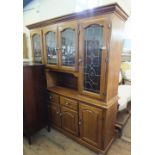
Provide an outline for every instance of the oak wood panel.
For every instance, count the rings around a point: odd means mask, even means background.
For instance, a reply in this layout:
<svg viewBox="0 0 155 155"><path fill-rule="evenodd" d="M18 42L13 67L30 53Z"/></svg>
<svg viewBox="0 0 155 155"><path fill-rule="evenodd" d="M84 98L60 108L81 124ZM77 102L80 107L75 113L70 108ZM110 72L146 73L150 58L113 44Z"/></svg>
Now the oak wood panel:
<svg viewBox="0 0 155 155"><path fill-rule="evenodd" d="M47 26L48 25L61 22L65 21L74 20L85 18L86 18L97 15L103 15L107 14L114 13L120 17L123 21L126 21L128 17L128 15L117 3L114 3L107 5L94 8L93 7L93 11L92 13L92 9L89 9L84 11L73 13L59 17L58 17L51 19L36 23L29 25L27 25L27 28L32 29L39 27Z"/></svg>
<svg viewBox="0 0 155 155"><path fill-rule="evenodd" d="M109 108L105 111L104 127L102 133L102 134L104 137L104 141L102 147L104 148L108 147L107 146L110 142L115 136L115 129L116 117L117 109L117 105L116 103L114 104Z"/></svg>
<svg viewBox="0 0 155 155"><path fill-rule="evenodd" d="M78 136L78 113L66 107L62 106L61 107L61 113L62 117L61 115L62 123L62 129L63 129L72 134L76 136Z"/></svg>
<svg viewBox="0 0 155 155"><path fill-rule="evenodd" d="M100 148L102 144L102 124L103 120L102 111L101 109L95 108L94 107L83 104L80 104L79 107L79 115L80 131L80 138L85 141L95 146Z"/></svg>
<svg viewBox="0 0 155 155"><path fill-rule="evenodd" d="M107 86L107 91L106 102L115 96L117 96L118 90L119 76L121 60L121 54L123 43L123 34L122 34L124 27L124 22L117 17L118 16L113 15L111 21L112 21L111 26L111 37L109 39L110 51L108 52L109 60L107 71L107 82L106 80Z"/></svg>
<svg viewBox="0 0 155 155"><path fill-rule="evenodd" d="M50 111L51 116L50 121L51 119L52 124L54 124L58 127L61 127L61 123L60 110L60 106L56 104L52 103L51 106L51 113Z"/></svg>
<svg viewBox="0 0 155 155"><path fill-rule="evenodd" d="M77 111L78 107L78 102L75 100L74 100L64 97L61 96L60 99L60 104L67 107Z"/></svg>

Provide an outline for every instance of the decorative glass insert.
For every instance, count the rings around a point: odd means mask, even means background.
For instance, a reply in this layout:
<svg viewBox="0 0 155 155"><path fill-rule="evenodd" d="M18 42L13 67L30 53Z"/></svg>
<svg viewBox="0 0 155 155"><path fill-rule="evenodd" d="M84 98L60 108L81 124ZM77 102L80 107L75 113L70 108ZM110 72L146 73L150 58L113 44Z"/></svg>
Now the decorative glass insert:
<svg viewBox="0 0 155 155"><path fill-rule="evenodd" d="M64 30L61 34L62 38L61 39L61 43L62 55L61 59L62 61L62 65L65 66L69 66L71 67L75 65L75 51L76 53L75 49L76 51L75 44L75 30L70 28L68 28Z"/></svg>
<svg viewBox="0 0 155 155"><path fill-rule="evenodd" d="M84 90L89 91L96 93L99 93L100 91L100 83L101 65L102 50L103 44L103 26L97 25L98 24L94 24L89 26L84 30Z"/></svg>
<svg viewBox="0 0 155 155"><path fill-rule="evenodd" d="M40 35L38 34L34 34L32 38L33 43L34 57L34 62L39 63L41 63L42 62L41 49Z"/></svg>
<svg viewBox="0 0 155 155"><path fill-rule="evenodd" d="M49 32L47 33L46 34L46 45L47 59L47 63L50 64L55 64L53 65L57 64L57 54L56 45L56 41L55 32Z"/></svg>

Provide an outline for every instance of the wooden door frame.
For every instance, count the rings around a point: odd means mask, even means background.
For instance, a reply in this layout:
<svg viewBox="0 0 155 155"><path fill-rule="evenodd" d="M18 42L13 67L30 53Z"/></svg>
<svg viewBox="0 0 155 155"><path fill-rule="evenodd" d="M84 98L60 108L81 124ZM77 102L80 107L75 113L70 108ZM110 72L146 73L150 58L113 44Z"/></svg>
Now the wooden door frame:
<svg viewBox="0 0 155 155"><path fill-rule="evenodd" d="M81 120L81 125L79 126L80 130L80 139L81 139L91 144L92 145L93 145L100 148L102 147L102 136L103 120L103 110L95 107L84 104L81 102L80 101L79 108L79 123ZM97 143L94 142L88 139L83 139L84 135L83 134L83 129L82 131L83 127L83 125L84 119L83 121L83 116L82 111L84 110L93 111L91 112L96 113L97 116L98 114L98 121L100 122L96 122L99 124L97 124L98 126L97 130L98 132L96 133L97 137Z"/></svg>
<svg viewBox="0 0 155 155"><path fill-rule="evenodd" d="M63 70L70 71L78 71L78 25L77 21L73 21L75 22L70 22L60 23L58 26L58 39L59 55L59 68ZM75 30L75 47L76 45L75 50L75 65L72 67L67 66L63 66L62 64L61 55L62 57L61 44L61 32L65 30L66 29L68 28L72 28L71 29Z"/></svg>
<svg viewBox="0 0 155 155"><path fill-rule="evenodd" d="M57 25L54 25L50 26L43 28L43 37L44 49L44 53L45 63L47 67L51 68L58 69L59 61L59 53L57 50L57 64L56 65L52 64L48 64L47 56L46 45L46 39L45 35L49 32L54 32L55 33L56 45L56 49L58 46L58 36L57 29Z"/></svg>
<svg viewBox="0 0 155 155"><path fill-rule="evenodd" d="M61 109L61 115L62 113L61 121L61 125L62 129L76 136L78 136L78 117L78 112L71 109L67 107L61 105L60 107ZM64 128L63 123L63 117L64 113L68 113L71 114L68 112L72 112L70 113L74 114L75 118L75 122L76 124L77 123L76 125L75 123L75 132L74 131L70 131L70 130Z"/></svg>
<svg viewBox="0 0 155 155"><path fill-rule="evenodd" d="M106 76L107 66L106 61L105 61L108 54L108 50L107 37L107 25L104 19L105 18L100 18L93 20L95 19L82 20L80 23L80 32L79 41L80 39L79 46L79 57L81 61L81 63L79 65L79 90L81 93L82 94L86 95L99 99L104 100L105 98L105 87ZM103 26L103 39L104 45L102 50L101 67L100 84L100 92L99 94L91 92L84 90L84 84L83 86L84 80L84 76L83 78L84 73L83 69L84 69L84 36L84 29L90 25L92 25L94 24Z"/></svg>
<svg viewBox="0 0 155 155"><path fill-rule="evenodd" d="M45 63L44 58L43 45L42 31L42 29L40 28L32 30L30 32L31 45L32 53L32 62L35 63L34 52L33 40L32 39L35 34L39 34L40 38L41 54L42 64L44 64Z"/></svg>

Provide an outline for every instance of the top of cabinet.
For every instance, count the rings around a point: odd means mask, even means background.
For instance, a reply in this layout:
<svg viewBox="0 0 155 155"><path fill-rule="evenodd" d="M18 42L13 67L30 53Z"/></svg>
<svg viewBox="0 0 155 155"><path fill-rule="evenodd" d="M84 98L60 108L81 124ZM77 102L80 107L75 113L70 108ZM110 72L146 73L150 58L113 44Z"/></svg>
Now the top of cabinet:
<svg viewBox="0 0 155 155"><path fill-rule="evenodd" d="M128 17L128 15L117 3L113 3L113 4L106 5L87 10L76 13L73 13L51 19L47 20L32 24L25 26L29 29L32 29L41 27L56 23L62 22L65 21L80 19L89 17L97 15L110 14L114 13L118 15L122 18L122 20L126 21Z"/></svg>

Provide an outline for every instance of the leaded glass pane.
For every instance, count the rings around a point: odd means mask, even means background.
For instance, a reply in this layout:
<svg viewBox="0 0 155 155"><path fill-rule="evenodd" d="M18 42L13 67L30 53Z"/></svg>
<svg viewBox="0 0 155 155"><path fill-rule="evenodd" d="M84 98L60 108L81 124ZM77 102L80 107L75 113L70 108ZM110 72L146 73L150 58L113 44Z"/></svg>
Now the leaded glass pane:
<svg viewBox="0 0 155 155"><path fill-rule="evenodd" d="M33 43L34 57L34 61L40 63L42 62L41 49L40 35L38 34L34 34L32 38Z"/></svg>
<svg viewBox="0 0 155 155"><path fill-rule="evenodd" d="M57 64L57 54L56 45L56 41L55 32L48 32L46 35L46 45L47 59L47 63L50 64Z"/></svg>
<svg viewBox="0 0 155 155"><path fill-rule="evenodd" d="M75 30L74 30L70 28L67 28L69 29L65 29L62 33L61 44L62 48L61 46L62 50L62 58L61 56L62 61L62 65L65 66L71 66L71 67L75 65L75 51L76 53L75 49L76 51L75 46Z"/></svg>
<svg viewBox="0 0 155 155"><path fill-rule="evenodd" d="M100 91L100 83L101 65L101 59L103 43L103 27L95 24L94 24L90 26L86 28L85 27L84 34L84 90L89 91L96 93L99 93Z"/></svg>

